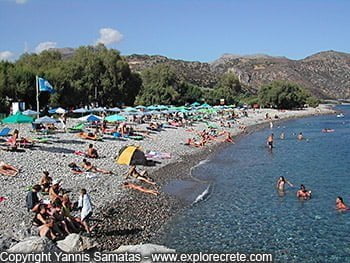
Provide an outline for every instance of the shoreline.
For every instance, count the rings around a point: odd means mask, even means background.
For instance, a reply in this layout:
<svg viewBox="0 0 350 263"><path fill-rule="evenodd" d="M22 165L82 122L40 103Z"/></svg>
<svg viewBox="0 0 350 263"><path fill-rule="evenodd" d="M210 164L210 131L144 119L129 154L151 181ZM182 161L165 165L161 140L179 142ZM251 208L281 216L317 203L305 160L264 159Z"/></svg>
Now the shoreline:
<svg viewBox="0 0 350 263"><path fill-rule="evenodd" d="M102 228L96 239L99 245L98 249L106 251L112 251L116 249L121 245L135 245L145 243L151 243L158 244L160 239L164 236L164 226L175 216L193 204L178 196L164 192L159 196L155 197L132 191L128 191L128 193L120 200L107 204L103 210L111 210L110 213L101 213L96 217L100 220L107 219L107 223ZM190 170L205 160L209 160L212 155L216 154L218 150L232 145L225 143L217 142L199 150L198 152L180 156L180 160L172 162L153 171L152 175L162 187L166 186L168 183L176 181L194 181ZM331 109L324 110L317 113L309 113L298 115L287 116L273 121L275 125L296 119L334 114L338 111ZM233 133L235 142L247 135L268 127L270 121L266 120L252 125L248 125L246 130ZM136 218L139 214L142 218Z"/></svg>

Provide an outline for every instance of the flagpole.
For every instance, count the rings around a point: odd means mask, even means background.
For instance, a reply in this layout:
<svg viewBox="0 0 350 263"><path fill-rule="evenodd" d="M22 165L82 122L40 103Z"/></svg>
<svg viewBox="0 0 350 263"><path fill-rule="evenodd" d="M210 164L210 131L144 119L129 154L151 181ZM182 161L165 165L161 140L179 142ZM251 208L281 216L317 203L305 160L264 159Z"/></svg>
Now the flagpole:
<svg viewBox="0 0 350 263"><path fill-rule="evenodd" d="M39 103L39 93L38 80L38 76L36 76L36 95L37 111L37 117L38 119L40 114Z"/></svg>

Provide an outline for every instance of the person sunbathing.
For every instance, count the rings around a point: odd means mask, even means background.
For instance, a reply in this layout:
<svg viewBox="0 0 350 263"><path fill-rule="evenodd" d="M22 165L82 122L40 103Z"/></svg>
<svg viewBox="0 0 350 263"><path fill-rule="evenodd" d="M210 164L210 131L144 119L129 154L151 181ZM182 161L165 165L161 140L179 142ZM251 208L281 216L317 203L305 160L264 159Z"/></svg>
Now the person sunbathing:
<svg viewBox="0 0 350 263"><path fill-rule="evenodd" d="M147 171L143 171L139 172L136 170L136 166L135 165L131 166L131 167L126 175L126 179L129 179L127 178L132 177L153 185L157 184L148 176L148 175Z"/></svg>
<svg viewBox="0 0 350 263"><path fill-rule="evenodd" d="M92 158L98 158L98 154L97 151L93 146L93 144L90 144L86 154L87 157Z"/></svg>
<svg viewBox="0 0 350 263"><path fill-rule="evenodd" d="M96 172L106 174L113 174L113 172L98 168L97 167L93 165L85 159L83 159L83 165L82 165L85 170L89 172Z"/></svg>
<svg viewBox="0 0 350 263"><path fill-rule="evenodd" d="M33 145L33 141L30 140L24 137L19 137L19 131L16 129L15 129L12 135L8 140L8 144L13 147L15 148L20 147L29 147Z"/></svg>
<svg viewBox="0 0 350 263"><path fill-rule="evenodd" d="M72 172L76 174L79 174L84 172L81 167L80 167L75 163L73 162L67 165L71 168L71 170Z"/></svg>
<svg viewBox="0 0 350 263"><path fill-rule="evenodd" d="M0 174L8 176L15 176L19 173L19 169L17 169L17 168L2 161L0 161Z"/></svg>
<svg viewBox="0 0 350 263"><path fill-rule="evenodd" d="M94 140L98 140L98 136L96 134L90 133L80 132L78 135L79 137L83 139Z"/></svg>
<svg viewBox="0 0 350 263"><path fill-rule="evenodd" d="M122 186L125 188L127 188L137 190L141 192L147 193L149 194L156 195L156 196L160 194L158 191L149 189L143 187L132 183L126 182L124 182Z"/></svg>

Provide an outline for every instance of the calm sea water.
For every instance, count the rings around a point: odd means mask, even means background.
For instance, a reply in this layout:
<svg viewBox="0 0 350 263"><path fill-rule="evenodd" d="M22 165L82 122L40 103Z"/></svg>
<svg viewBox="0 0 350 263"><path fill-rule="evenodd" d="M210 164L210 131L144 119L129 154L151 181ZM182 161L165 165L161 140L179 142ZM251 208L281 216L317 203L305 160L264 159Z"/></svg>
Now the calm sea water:
<svg viewBox="0 0 350 263"><path fill-rule="evenodd" d="M178 216L166 226L163 244L182 252L232 252L251 253L256 252L273 253L277 262L299 262L303 260L307 262L350 262L350 212L341 213L335 210L335 200L338 195L343 197L346 203L350 203L350 106L342 106L338 108L344 112L346 118L338 118L334 115L300 119L282 123L272 130L276 136L275 147L271 153L266 147L266 137L271 133L270 129L262 130L245 137L232 146L224 149L210 160L192 171L194 176L206 180L210 180L212 184L211 194L205 200L195 204ZM279 196L274 187L279 176L283 176L296 186L287 188L284 196ZM296 198L296 193L301 183L313 191L312 200L301 201ZM302 132L307 140L297 142L295 134ZM321 133L322 128L335 128L335 133ZM281 131L287 135L285 140L277 139Z"/></svg>

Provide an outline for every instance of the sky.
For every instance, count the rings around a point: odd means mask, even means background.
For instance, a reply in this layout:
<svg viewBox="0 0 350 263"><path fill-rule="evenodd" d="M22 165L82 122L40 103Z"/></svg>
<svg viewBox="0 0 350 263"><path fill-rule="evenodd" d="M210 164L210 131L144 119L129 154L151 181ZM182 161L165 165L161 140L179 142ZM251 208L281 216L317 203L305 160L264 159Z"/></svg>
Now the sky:
<svg viewBox="0 0 350 263"><path fill-rule="evenodd" d="M345 0L0 0L0 60L15 60L25 52L40 52L51 47L75 47L103 43L109 48L118 49L122 55L136 54L163 55L171 58L207 62L213 61L226 53L243 55L252 54L267 54L275 56L285 56L292 59L300 59L320 51L331 50L350 52L350 0Z"/></svg>

